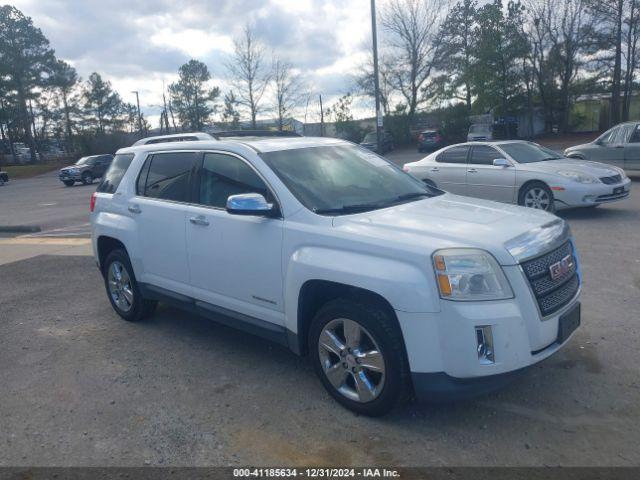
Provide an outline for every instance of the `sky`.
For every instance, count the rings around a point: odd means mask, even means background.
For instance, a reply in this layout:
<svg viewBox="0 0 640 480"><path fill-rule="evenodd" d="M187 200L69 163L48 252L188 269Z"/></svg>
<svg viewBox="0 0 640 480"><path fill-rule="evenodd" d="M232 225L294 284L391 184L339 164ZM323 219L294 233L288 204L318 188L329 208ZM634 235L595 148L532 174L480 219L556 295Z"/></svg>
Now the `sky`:
<svg viewBox="0 0 640 480"><path fill-rule="evenodd" d="M105 77L127 102L135 103L134 89L139 91L141 107L155 128L158 122L163 86L176 80L178 68L192 57L208 65L213 78L211 84L219 86L224 93L229 87L225 65L231 59L234 39L239 37L245 24L251 24L259 41L264 45L268 56L275 55L293 64L304 77L312 98L307 107L303 105L295 114L300 120L317 121L318 94L322 94L324 104L328 105L353 88L353 76L371 56L371 26L369 2L364 0L44 0L15 0L11 3L32 19L48 38L57 56L73 65L84 80L95 70ZM359 102L354 109L355 117L374 116L370 102Z"/></svg>

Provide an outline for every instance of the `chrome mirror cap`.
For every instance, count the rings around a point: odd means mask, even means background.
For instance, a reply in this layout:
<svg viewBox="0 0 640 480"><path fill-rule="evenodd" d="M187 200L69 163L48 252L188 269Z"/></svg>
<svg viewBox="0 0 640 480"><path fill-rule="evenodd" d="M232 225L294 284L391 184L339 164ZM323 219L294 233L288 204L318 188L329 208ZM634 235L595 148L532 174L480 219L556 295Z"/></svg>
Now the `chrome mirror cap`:
<svg viewBox="0 0 640 480"><path fill-rule="evenodd" d="M502 167L509 167L512 165L511 164L507 159L503 158L493 159L493 166Z"/></svg>
<svg viewBox="0 0 640 480"><path fill-rule="evenodd" d="M256 193L248 193L229 196L226 205L226 209L230 214L265 216L271 215L274 211L274 206L272 203L268 203L263 195Z"/></svg>

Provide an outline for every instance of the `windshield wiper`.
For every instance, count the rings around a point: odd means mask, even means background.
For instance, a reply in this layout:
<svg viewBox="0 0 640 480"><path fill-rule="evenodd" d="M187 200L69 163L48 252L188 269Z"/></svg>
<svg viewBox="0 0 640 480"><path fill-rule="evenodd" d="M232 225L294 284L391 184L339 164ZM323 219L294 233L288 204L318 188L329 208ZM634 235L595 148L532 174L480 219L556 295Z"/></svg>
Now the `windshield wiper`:
<svg viewBox="0 0 640 480"><path fill-rule="evenodd" d="M345 214L363 212L383 208L387 205L375 203L373 204L362 204L344 205L340 207L333 208L319 209L318 208L314 209L314 213L321 214L338 214L343 213Z"/></svg>
<svg viewBox="0 0 640 480"><path fill-rule="evenodd" d="M410 192L412 193L403 194L396 197L395 201L401 201L414 199L422 197L429 197L433 196L433 195L427 192Z"/></svg>

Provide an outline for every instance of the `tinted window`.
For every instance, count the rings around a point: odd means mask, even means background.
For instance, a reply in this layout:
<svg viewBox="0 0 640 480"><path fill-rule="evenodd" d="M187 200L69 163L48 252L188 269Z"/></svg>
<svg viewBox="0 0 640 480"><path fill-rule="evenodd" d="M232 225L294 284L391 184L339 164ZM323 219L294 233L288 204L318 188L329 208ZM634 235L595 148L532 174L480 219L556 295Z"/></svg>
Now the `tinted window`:
<svg viewBox="0 0 640 480"><path fill-rule="evenodd" d="M134 157L134 154L120 154L115 156L111 165L105 174L103 180L100 184L97 189L98 192L109 193L115 193L123 177L130 165Z"/></svg>
<svg viewBox="0 0 640 480"><path fill-rule="evenodd" d="M176 152L176 153L157 154L147 160L149 164L144 183L139 177L138 184L139 189L143 184L145 189L137 191L139 195L166 200L177 201L188 201L189 197L189 189L190 173L197 154L193 153ZM141 178L145 171L145 167L141 172Z"/></svg>
<svg viewBox="0 0 640 480"><path fill-rule="evenodd" d="M484 165L493 165L493 160L504 157L497 150L491 147L482 145L480 146L475 146L473 147L469 163L473 164Z"/></svg>
<svg viewBox="0 0 640 480"><path fill-rule="evenodd" d="M270 201L268 189L263 181L247 163L233 156L213 153L209 153L204 156L202 169L200 174L199 203L204 205L216 207L225 208L228 196L247 193L257 193L261 194Z"/></svg>
<svg viewBox="0 0 640 480"><path fill-rule="evenodd" d="M441 153L437 156L436 161L442 163L454 163L463 164L467 162L467 155L469 150L469 146L456 146L448 149Z"/></svg>

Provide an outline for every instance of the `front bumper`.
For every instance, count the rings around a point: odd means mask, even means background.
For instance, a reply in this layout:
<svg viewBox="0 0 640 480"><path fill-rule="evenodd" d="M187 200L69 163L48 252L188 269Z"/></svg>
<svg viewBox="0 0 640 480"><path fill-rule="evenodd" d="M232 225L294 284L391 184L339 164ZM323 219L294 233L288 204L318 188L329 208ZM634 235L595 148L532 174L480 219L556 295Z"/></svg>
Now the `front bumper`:
<svg viewBox="0 0 640 480"><path fill-rule="evenodd" d="M64 172L60 172L59 175L59 180L64 182L65 181L71 181L69 180L77 181L82 181L81 172L74 173Z"/></svg>
<svg viewBox="0 0 640 480"><path fill-rule="evenodd" d="M569 340L575 332L562 342L558 343L560 318L577 306L580 292L558 311L546 317L542 317L522 271L519 266L503 266L504 271L514 292L514 298L506 300L481 302L462 302L440 301L441 311L431 313L418 313L396 312L403 334L416 394L420 398L426 398L431 400L454 399L481 394L503 386L529 367L549 357L561 349ZM478 356L476 328L490 326L492 331L494 359L493 363L482 362Z"/></svg>
<svg viewBox="0 0 640 480"><path fill-rule="evenodd" d="M601 183L595 184L580 184L575 182L570 185L563 185L564 190L557 190L552 188L557 209L580 207L586 207L623 200L630 196L631 184L631 180L628 178L617 184L609 185Z"/></svg>

